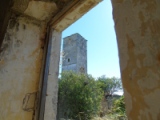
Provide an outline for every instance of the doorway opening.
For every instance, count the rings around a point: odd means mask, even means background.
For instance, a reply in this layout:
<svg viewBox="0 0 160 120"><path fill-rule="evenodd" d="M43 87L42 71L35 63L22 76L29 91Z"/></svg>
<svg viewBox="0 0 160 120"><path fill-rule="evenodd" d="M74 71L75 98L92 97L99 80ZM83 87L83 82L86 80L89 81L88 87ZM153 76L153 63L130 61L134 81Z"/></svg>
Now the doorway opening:
<svg viewBox="0 0 160 120"><path fill-rule="evenodd" d="M114 27L114 23L112 17L112 8L111 1L109 1L105 0L91 10L80 19L65 30L64 30L62 34L62 38L71 37L72 36L76 33L80 34L83 38L87 40L87 47L86 45L87 53L87 74L91 75L96 81L100 81L100 83L105 83L105 85L109 88L104 88L104 100L100 103L104 104L101 106L107 106L101 109L105 109L104 112L99 114L99 116L103 116L104 117L106 112L110 110L113 106L113 96L115 96L114 99L119 98L124 95L123 94L120 73L119 63L118 50L115 32ZM61 56L60 73L62 73L63 61L65 60L61 57L63 57L68 54L63 49L64 44L62 44L62 49L61 53L64 54ZM73 56L71 56L72 59L67 59L67 60L70 64L69 68L75 70L77 63L72 63L73 60ZM61 116L65 116L64 114L67 114L68 110L64 113L58 113L59 116L64 115ZM76 52L74 48L71 51L71 55ZM64 40L62 39L62 43L64 43ZM74 47L73 45L72 43L72 47ZM78 57L75 59L79 59ZM115 85L113 88L113 84ZM62 111L57 111L60 112Z"/></svg>

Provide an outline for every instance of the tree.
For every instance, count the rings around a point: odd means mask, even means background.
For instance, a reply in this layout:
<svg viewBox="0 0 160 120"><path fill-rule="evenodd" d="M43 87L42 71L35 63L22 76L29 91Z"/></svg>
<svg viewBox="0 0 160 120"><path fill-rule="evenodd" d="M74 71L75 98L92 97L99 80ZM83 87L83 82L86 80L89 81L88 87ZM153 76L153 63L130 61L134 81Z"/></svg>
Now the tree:
<svg viewBox="0 0 160 120"><path fill-rule="evenodd" d="M97 82L99 86L104 92L106 95L110 96L114 95L112 94L117 90L115 89L119 89L122 88L122 84L120 79L115 77L109 78L107 78L107 77L103 75L104 76L99 77L97 81Z"/></svg>
<svg viewBox="0 0 160 120"><path fill-rule="evenodd" d="M122 84L120 79L116 78L117 77L107 78L106 76L102 76L98 78L97 83L100 88L104 91L104 95L107 101L108 109L111 109L113 100L112 99L113 94L117 89L122 88Z"/></svg>
<svg viewBox="0 0 160 120"><path fill-rule="evenodd" d="M103 92L98 86L95 80L92 76L83 74L78 74L71 72L63 72L59 81L59 109L58 111L62 113L61 116L68 119L68 118L73 119L79 120L81 119L83 120L91 118L91 117L99 112L100 108L100 104L103 96Z"/></svg>

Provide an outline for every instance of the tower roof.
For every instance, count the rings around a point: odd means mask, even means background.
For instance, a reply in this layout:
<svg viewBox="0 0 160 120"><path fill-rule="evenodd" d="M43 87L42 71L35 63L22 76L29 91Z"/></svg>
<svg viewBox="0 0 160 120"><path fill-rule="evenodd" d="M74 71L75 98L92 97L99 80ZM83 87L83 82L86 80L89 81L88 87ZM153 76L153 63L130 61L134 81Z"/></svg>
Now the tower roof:
<svg viewBox="0 0 160 120"><path fill-rule="evenodd" d="M63 38L63 40L65 40L69 38L78 37L79 38L80 37L85 40L87 41L85 38L78 33L75 33L71 35Z"/></svg>

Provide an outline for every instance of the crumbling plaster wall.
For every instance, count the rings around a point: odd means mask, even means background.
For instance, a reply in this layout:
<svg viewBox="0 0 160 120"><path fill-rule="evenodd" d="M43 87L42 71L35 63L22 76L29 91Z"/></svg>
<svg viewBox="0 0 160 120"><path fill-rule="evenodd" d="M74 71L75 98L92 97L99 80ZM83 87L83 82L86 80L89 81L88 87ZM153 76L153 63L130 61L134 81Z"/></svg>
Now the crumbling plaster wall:
<svg viewBox="0 0 160 120"><path fill-rule="evenodd" d="M13 0L13 6L9 8L10 14L7 14L9 22L8 26L7 31L0 50L0 96L0 120L32 120L34 116L34 112L33 110L37 101L37 94L39 90L39 86L41 71L43 65L42 58L44 56L44 48L45 42L46 28L49 27L54 28L52 39L52 48L50 60L50 64L48 78L47 86L45 107L44 112L44 118L40 118L47 120L56 119L57 95L58 68L60 46L60 42L61 32L84 14L90 9L102 0L86 0L79 1L69 0L65 1L61 0L57 0L55 4L53 0L38 0L34 1L26 0ZM69 4L69 2L73 3L75 4Z"/></svg>
<svg viewBox="0 0 160 120"><path fill-rule="evenodd" d="M118 44L120 60L120 65L122 78L123 82L124 92L126 104L128 119L131 120L160 120L160 108L159 104L160 96L160 1L158 0L112 0L113 9L113 13Z"/></svg>
<svg viewBox="0 0 160 120"><path fill-rule="evenodd" d="M5 120L32 120L36 115L38 111L38 107L37 103L40 98L38 98L41 91L41 87L39 90L41 79L41 70L43 63L44 50L46 43L46 33L47 23L56 11L58 6L53 2L40 1L18 0L14 0L14 3L11 9L11 14L7 30L3 43L0 50L0 95L1 93L0 100L1 100L0 105L0 119ZM57 94L55 94L57 90L57 83L58 75L53 76L49 82L51 81L56 83L52 87L49 87L52 91L55 97L53 97L51 102L53 106L50 110L53 114L57 114L55 109L57 100L56 99ZM53 39L53 44L57 44L57 52L58 50L58 45ZM53 65L56 70L59 69ZM50 103L47 98L46 102ZM54 117L50 116L50 120ZM60 38L56 40L60 41ZM54 62L58 60L56 58ZM46 116L49 114L45 115Z"/></svg>
<svg viewBox="0 0 160 120"><path fill-rule="evenodd" d="M0 54L0 119L3 120L31 120L33 116L34 112L34 111L29 112L28 108L33 108L34 110L34 104L39 88L40 75L41 71L42 61L43 51L44 41L45 35L44 37L45 30L46 30L44 25L33 20L27 19L24 17L18 17L10 19L9 23L2 46ZM31 95L27 102L27 94ZM29 93L33 93L32 95Z"/></svg>

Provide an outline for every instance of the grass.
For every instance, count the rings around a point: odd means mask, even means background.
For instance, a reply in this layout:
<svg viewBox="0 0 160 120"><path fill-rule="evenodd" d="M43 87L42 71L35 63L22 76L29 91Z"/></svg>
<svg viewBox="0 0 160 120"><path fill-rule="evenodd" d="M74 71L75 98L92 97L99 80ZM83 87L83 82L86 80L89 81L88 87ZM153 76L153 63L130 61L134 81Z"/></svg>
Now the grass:
<svg viewBox="0 0 160 120"><path fill-rule="evenodd" d="M110 118L111 117L105 116L104 117L100 118L102 117L96 117L91 120L115 120Z"/></svg>

